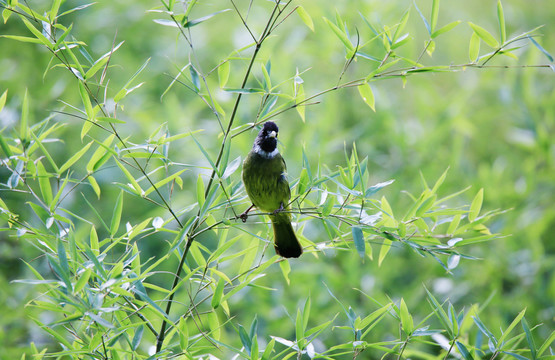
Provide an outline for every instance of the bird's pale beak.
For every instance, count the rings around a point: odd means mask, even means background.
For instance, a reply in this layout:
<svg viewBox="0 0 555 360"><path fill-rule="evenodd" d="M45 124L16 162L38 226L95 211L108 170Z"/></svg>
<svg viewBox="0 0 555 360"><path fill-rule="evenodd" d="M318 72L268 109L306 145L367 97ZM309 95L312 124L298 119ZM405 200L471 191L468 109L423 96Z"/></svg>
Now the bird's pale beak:
<svg viewBox="0 0 555 360"><path fill-rule="evenodd" d="M277 136L277 135L276 131L271 131L268 136L271 138L276 138Z"/></svg>

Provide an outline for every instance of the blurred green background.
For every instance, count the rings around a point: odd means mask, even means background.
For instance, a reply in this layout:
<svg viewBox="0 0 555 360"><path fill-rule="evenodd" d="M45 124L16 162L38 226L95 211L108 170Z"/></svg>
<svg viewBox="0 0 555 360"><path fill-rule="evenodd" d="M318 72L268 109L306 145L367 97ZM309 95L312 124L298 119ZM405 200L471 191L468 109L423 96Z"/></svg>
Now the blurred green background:
<svg viewBox="0 0 555 360"><path fill-rule="evenodd" d="M383 192L395 209L410 204L405 191L416 193L422 190L421 176L431 184L449 167L448 177L439 193L449 194L471 185L472 189L453 202L469 203L478 189L485 188L484 210L508 209L489 226L505 236L492 242L470 246L469 253L482 259L462 262L450 276L434 261L418 257L406 248L396 247L379 268L376 261L362 261L354 251L317 257L307 256L291 261L290 286L285 281L278 266L270 267L260 284L278 290L271 292L251 287L233 299L238 322L248 325L258 313L260 333L288 338L294 333L294 313L310 294L312 301L311 326L323 323L339 313L337 324L348 321L326 288L361 316L377 309L357 288L381 301L403 298L418 322L430 313L422 284L443 300L449 298L458 310L489 302L480 317L494 329L505 328L522 309L527 308L526 317L530 325L544 324L534 332L540 344L555 326L555 80L551 69L513 67L509 68L464 69L450 73L419 74L408 78L406 85L398 78L371 83L376 99L376 113L363 104L355 88L330 92L318 99L318 104L306 107L306 123L292 110L276 119L280 127L280 137L290 176L296 179L301 171L303 146L314 166L320 160L330 168L344 163L343 149L356 142L359 155L368 156L372 183L395 179ZM188 62L189 48L173 29L153 22L162 15L150 11L160 5L153 1L100 2L62 19L66 25L73 22L73 32L96 57L109 51L113 44L125 41L110 62L109 78L114 89L122 86L149 57L149 65L136 81L145 83L126 98L118 117L128 122L118 130L139 144L164 122L172 134L203 128L198 138L214 155L217 151L219 127L213 115L193 93L177 84L161 99L173 76ZM343 46L322 19L334 19L337 10L353 35L357 28L363 39L372 37L360 13L376 25L395 24L409 7L411 16L406 29L412 40L397 52L413 59L419 56L427 39L426 31L412 1L309 1L301 2L314 21L314 33L293 14L263 46L259 59L263 63L271 59L272 77L276 83L301 73L307 95L335 86L345 61ZM16 131L25 88L30 96L32 122L39 122L66 103L80 104L73 78L62 67L48 71L50 54L39 46L0 38L0 93L9 88L7 105L0 115L0 126L4 132ZM33 245L5 232L0 232L0 344L7 349L0 357L15 358L34 341L38 347L51 345L51 340L28 318L49 316L25 308L25 303L37 296L41 288L10 282L31 276L22 260L35 263L39 254ZM423 55L423 64L467 64L471 29L465 21L471 21L497 34L496 1L444 1L440 11L439 26L458 19L463 23L437 40L433 56ZM208 72L232 52L252 41L234 12L229 10L190 30L196 56L204 72ZM555 54L555 8L551 0L503 1L508 37L545 24L537 41L550 52ZM81 148L79 120L58 114L53 120L65 124L53 153L62 160ZM185 140L171 146L170 157L177 162L207 166L193 142ZM128 198L123 219L137 222L148 216L168 216L159 209L142 200ZM545 64L550 61L529 43L518 52L519 61L508 58L494 60L491 65L522 65ZM196 176L190 175L172 201L181 208L194 201ZM254 30L260 31L270 2L254 1L248 20ZM256 133L246 131L231 150L230 159L247 154ZM238 125L252 121L259 100L247 97L239 110ZM239 88L247 61L233 61L228 86ZM364 76L372 64L360 56L345 74L345 78ZM21 22L13 18L0 26L0 34L28 35ZM199 17L232 6L227 3L200 3L192 17ZM215 94L229 116L235 95L220 91ZM154 257L161 248L150 240L140 245L144 258ZM15 206L26 206L17 195L1 189L1 198ZM337 328L326 333L325 339L350 338L348 332ZM114 168L99 175L100 184L110 184L118 170ZM415 1L424 14L430 13L431 1ZM110 215L113 201L93 204ZM78 191L66 200L77 207L82 198ZM49 7L49 2L31 1L32 8ZM164 285L172 276L158 274L157 281ZM61 6L68 9L85 3L68 1ZM0 182L5 183L9 173L0 167ZM384 334L375 334L375 339L387 338L387 332L396 329L384 329ZM91 190L83 187L80 191L95 199ZM208 84L217 85L217 76L210 76ZM249 1L238 1L239 8L246 9ZM166 269L172 272L176 265L170 262ZM253 72L260 78L259 64Z"/></svg>

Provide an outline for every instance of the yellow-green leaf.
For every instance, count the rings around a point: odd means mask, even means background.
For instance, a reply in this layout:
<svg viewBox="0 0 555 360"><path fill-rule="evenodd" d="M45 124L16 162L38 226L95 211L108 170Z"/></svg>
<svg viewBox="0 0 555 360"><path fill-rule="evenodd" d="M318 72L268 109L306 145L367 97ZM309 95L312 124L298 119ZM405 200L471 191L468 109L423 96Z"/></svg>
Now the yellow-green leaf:
<svg viewBox="0 0 555 360"><path fill-rule="evenodd" d="M94 141L91 141L80 150L76 153L61 166L58 172L58 174L60 174L64 172L68 169L84 155L88 150Z"/></svg>
<svg viewBox="0 0 555 360"><path fill-rule="evenodd" d="M326 18L324 18L324 19L328 25L340 40L341 40L348 50L350 52L354 51L354 47L350 40L348 38L345 32L344 32L336 25Z"/></svg>
<svg viewBox="0 0 555 360"><path fill-rule="evenodd" d="M459 24L462 22L459 20L450 23L440 28L434 32L432 33L431 37L434 38L442 34L451 30Z"/></svg>
<svg viewBox="0 0 555 360"><path fill-rule="evenodd" d="M123 207L123 190L121 190L116 201L112 217L110 229L110 235L113 237L116 233L118 231L121 220L122 211Z"/></svg>
<svg viewBox="0 0 555 360"><path fill-rule="evenodd" d="M48 173L46 171L41 161L37 161L37 168L39 185L44 201L49 207L52 201L52 191Z"/></svg>
<svg viewBox="0 0 555 360"><path fill-rule="evenodd" d="M400 308L400 315L403 331L408 335L412 333L414 328L413 321L413 319L408 310L408 308L404 300L405 299L401 299Z"/></svg>
<svg viewBox="0 0 555 360"><path fill-rule="evenodd" d="M228 81L230 72L230 61L226 59L218 68L218 72L219 84L220 88L224 88L226 85Z"/></svg>
<svg viewBox="0 0 555 360"><path fill-rule="evenodd" d="M476 196L474 198L471 204L470 209L468 216L469 221L472 222L477 218L481 209L483 200L483 189L484 188L480 189Z"/></svg>
<svg viewBox="0 0 555 360"><path fill-rule="evenodd" d="M476 33L472 33L469 46L469 57L471 62L476 62L478 58L479 54L480 46L480 39Z"/></svg>
<svg viewBox="0 0 555 360"><path fill-rule="evenodd" d="M483 41L491 47L494 48L498 48L499 44L495 38L485 29L484 28L470 22L469 23L469 24L472 28L475 34L480 37Z"/></svg>
<svg viewBox="0 0 555 360"><path fill-rule="evenodd" d="M4 107L6 102L8 90L6 90L0 97L0 110L1 112Z"/></svg>
<svg viewBox="0 0 555 360"><path fill-rule="evenodd" d="M366 83L358 87L359 93L365 103L375 112L375 100L374 95L372 89L368 83Z"/></svg>
<svg viewBox="0 0 555 360"><path fill-rule="evenodd" d="M497 12L499 24L500 33L501 39L501 43L504 44L506 40L506 30L504 14L503 7L501 1L502 0L498 0L497 7Z"/></svg>
<svg viewBox="0 0 555 360"><path fill-rule="evenodd" d="M299 5L296 9L297 13L306 26L312 31L314 31L314 25L312 19L308 13L303 7Z"/></svg>

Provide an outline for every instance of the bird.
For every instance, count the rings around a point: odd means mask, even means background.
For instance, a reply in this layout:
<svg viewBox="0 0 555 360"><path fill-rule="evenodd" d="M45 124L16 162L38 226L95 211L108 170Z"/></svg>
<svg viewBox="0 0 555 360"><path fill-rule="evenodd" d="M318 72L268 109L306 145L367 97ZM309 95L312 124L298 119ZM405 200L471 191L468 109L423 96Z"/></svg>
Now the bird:
<svg viewBox="0 0 555 360"><path fill-rule="evenodd" d="M291 215L288 211L291 193L287 177L285 160L278 151L277 145L278 127L273 121L266 121L258 134L251 149L243 163L242 178L247 194L253 205L241 215L241 220L246 221L248 211L254 206L261 211L269 213L274 233L274 245L276 253L285 258L297 258L303 253L303 249L298 240L291 223Z"/></svg>

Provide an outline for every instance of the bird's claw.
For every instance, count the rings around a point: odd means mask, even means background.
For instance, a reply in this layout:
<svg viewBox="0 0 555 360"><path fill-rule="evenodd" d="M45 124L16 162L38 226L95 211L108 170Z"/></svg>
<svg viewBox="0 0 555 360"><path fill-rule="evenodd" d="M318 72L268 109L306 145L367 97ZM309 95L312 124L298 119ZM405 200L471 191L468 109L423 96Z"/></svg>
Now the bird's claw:
<svg viewBox="0 0 555 360"><path fill-rule="evenodd" d="M283 203L281 203L279 208L273 211L273 215L277 215L280 212L284 210L284 208Z"/></svg>
<svg viewBox="0 0 555 360"><path fill-rule="evenodd" d="M242 221L244 223L247 221L248 217L247 213L246 212L241 214L240 213L239 217Z"/></svg>

